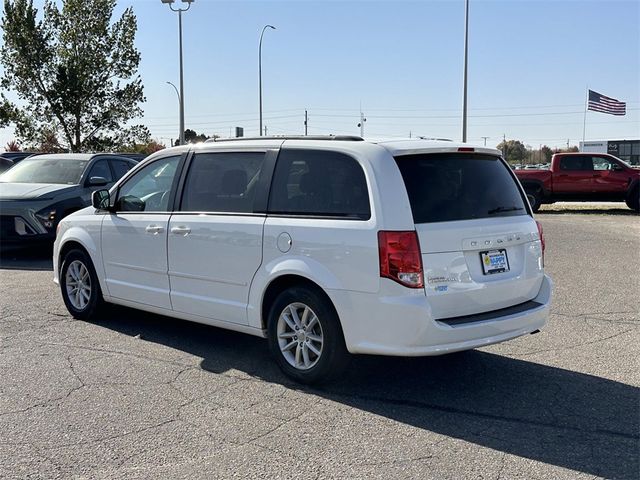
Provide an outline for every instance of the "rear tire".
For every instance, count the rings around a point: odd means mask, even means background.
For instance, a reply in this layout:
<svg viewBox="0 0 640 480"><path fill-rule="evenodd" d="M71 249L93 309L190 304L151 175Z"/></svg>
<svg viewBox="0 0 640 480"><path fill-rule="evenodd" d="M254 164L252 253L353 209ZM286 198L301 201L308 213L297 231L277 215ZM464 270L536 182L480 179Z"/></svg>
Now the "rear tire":
<svg viewBox="0 0 640 480"><path fill-rule="evenodd" d="M298 382L306 384L312 384L324 382L336 377L345 370L350 360L338 316L333 306L325 296L313 289L295 286L288 289L279 294L271 306L268 317L268 340L270 350L281 370L288 376Z"/></svg>
<svg viewBox="0 0 640 480"><path fill-rule="evenodd" d="M629 208L637 212L640 212L640 190L637 184L626 198L625 202Z"/></svg>
<svg viewBox="0 0 640 480"><path fill-rule="evenodd" d="M98 279L90 257L85 251L78 249L69 251L64 257L60 271L59 280L63 299L68 311L75 319L88 320L97 316L104 308L104 302Z"/></svg>
<svg viewBox="0 0 640 480"><path fill-rule="evenodd" d="M527 197L533 212L537 212L539 209L541 205L542 201L542 196L540 191L538 190L531 190L526 192Z"/></svg>

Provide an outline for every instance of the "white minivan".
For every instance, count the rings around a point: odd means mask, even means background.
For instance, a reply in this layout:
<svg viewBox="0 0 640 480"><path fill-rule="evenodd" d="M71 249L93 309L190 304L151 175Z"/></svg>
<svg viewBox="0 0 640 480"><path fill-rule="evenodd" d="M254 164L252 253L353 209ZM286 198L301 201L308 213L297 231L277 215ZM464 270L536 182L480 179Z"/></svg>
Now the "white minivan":
<svg viewBox="0 0 640 480"><path fill-rule="evenodd" d="M543 270L544 239L519 182L497 150L454 143L419 140L365 141L358 137L327 136L238 139L183 146L160 151L139 164L109 190L95 191L92 205L60 221L54 248L54 272L67 308L75 318L89 319L107 302L265 337L279 366L288 375L303 383L319 382L340 373L352 353L410 356L439 355L493 344L540 330L548 320L552 283Z"/></svg>

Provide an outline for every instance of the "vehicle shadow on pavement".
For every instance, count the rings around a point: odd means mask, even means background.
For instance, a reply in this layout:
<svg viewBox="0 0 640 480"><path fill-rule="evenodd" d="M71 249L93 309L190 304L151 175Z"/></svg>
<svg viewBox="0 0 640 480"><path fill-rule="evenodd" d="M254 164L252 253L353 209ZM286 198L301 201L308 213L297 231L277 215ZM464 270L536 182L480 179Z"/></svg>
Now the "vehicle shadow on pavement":
<svg viewBox="0 0 640 480"><path fill-rule="evenodd" d="M127 309L116 307L98 325L201 357L201 369L217 374L232 374L239 371L266 382L279 383L290 389L302 391L415 427L521 457L607 478L636 478L639 467L637 448L640 439L637 409L640 389L626 384L572 371L480 351L472 351L439 357L405 358L355 356L346 375L338 381L321 387L307 387L294 383L282 374L271 359L266 341L256 337Z"/></svg>
<svg viewBox="0 0 640 480"><path fill-rule="evenodd" d="M38 271L53 271L52 254L52 247L46 246L44 247L34 247L27 249L0 250L0 269Z"/></svg>

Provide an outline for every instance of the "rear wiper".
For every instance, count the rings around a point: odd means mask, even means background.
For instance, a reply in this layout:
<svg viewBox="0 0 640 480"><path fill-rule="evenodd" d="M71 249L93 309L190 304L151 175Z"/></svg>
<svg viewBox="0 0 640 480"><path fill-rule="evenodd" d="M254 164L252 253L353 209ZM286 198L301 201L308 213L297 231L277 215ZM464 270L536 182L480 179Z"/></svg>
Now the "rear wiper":
<svg viewBox="0 0 640 480"><path fill-rule="evenodd" d="M512 207L505 207L502 206L495 208L488 211L487 214L491 215L497 213L507 212L512 211L524 210L524 208L522 207L510 206Z"/></svg>

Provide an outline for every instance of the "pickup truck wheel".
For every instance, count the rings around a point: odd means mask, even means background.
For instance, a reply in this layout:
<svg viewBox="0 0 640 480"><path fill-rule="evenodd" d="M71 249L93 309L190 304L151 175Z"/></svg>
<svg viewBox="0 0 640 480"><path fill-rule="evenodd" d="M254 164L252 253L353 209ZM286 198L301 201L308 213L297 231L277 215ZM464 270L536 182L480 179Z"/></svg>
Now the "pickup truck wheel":
<svg viewBox="0 0 640 480"><path fill-rule="evenodd" d="M324 382L339 375L347 366L349 358L338 316L327 298L314 290L302 287L292 287L282 292L274 301L269 311L268 322L268 344L277 364L286 375L301 383L310 384Z"/></svg>
<svg viewBox="0 0 640 480"><path fill-rule="evenodd" d="M640 191L637 185L630 193L627 198L625 202L629 208L636 211L636 212L640 212Z"/></svg>
<svg viewBox="0 0 640 480"><path fill-rule="evenodd" d="M539 191L527 191L526 194L531 207L533 211L533 212L537 212L539 209L541 205L541 195Z"/></svg>

